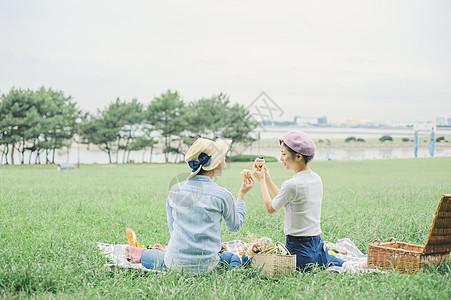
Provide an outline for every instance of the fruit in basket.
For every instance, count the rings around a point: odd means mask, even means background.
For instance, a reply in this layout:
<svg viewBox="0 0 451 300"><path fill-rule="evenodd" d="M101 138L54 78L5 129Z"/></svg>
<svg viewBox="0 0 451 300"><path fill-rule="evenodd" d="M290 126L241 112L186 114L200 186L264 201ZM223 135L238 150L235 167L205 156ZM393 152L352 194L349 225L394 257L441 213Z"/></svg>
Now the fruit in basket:
<svg viewBox="0 0 451 300"><path fill-rule="evenodd" d="M257 243L255 244L254 244L252 248L252 252L257 253L261 252L262 250L261 246Z"/></svg>

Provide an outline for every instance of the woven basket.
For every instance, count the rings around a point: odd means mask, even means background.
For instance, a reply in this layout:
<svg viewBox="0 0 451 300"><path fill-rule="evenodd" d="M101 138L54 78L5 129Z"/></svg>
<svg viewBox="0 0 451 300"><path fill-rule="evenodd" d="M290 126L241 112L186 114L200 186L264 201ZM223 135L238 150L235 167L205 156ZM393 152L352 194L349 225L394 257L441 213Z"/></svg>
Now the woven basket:
<svg viewBox="0 0 451 300"><path fill-rule="evenodd" d="M291 255L290 253L282 243L276 241L276 247L271 248L259 253L254 254L252 261L252 267L261 269L262 273L272 278L286 275L294 273L296 270L296 255ZM277 250L277 246L283 247L288 254L287 255L277 254L273 252Z"/></svg>
<svg viewBox="0 0 451 300"><path fill-rule="evenodd" d="M368 245L368 259L367 263L369 267L381 269L395 269L401 273L405 273L414 274L427 263L432 263L437 266L440 262L450 262L451 240L451 195L443 195L437 209L425 246L399 242L392 237L389 242L383 243L376 239L373 240L373 243Z"/></svg>

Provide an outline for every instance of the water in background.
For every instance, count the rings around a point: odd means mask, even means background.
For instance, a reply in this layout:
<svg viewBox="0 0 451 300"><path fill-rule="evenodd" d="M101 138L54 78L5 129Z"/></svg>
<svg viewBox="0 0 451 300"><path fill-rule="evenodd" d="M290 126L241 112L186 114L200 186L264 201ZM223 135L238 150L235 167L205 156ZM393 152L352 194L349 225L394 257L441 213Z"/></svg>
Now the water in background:
<svg viewBox="0 0 451 300"><path fill-rule="evenodd" d="M370 128L300 128L288 126L279 126L275 127L267 126L259 130L261 140L271 140L270 144L254 142L251 146L238 149L235 154L257 155L272 156L279 158L278 140L284 136L287 131L295 129L304 131L314 139L345 139L352 136L356 138L370 139L375 138L379 138L384 135L389 135L395 138L400 138L404 137L413 139L414 135L413 129L409 128L396 128L392 129ZM355 146L349 145L345 147L338 145L334 148L318 142L315 156L315 160L319 161L330 160L365 160L380 159L403 158L414 158L414 150L411 143L404 145L402 144L373 147L362 145ZM80 145L80 151L75 143L68 151L64 149L56 152L55 163L60 164L76 164L78 161L78 152L80 156L80 163L85 164L90 164L94 163L105 164L109 163L107 154L101 151L95 146L91 145L91 149L87 150L85 145ZM149 162L150 156L150 151L135 151L130 153L130 160L138 163L145 162ZM438 147L436 142L435 156L442 157L451 157L451 144ZM164 163L165 159L164 154L155 150L152 156L152 163ZM418 153L418 157L430 157L426 144L423 142L419 144ZM436 130L436 137L441 136L451 137L451 129L442 129L440 128ZM169 155L169 162L179 161L181 158L174 155ZM429 140L429 133L421 136L420 141ZM123 152L119 152L119 162L122 162L123 156ZM116 160L116 153L112 153L112 159L114 163ZM45 162L45 157L41 153L41 162ZM14 162L19 163L18 153ZM28 155L26 152L26 163L28 163ZM34 163L34 155L31 162Z"/></svg>
<svg viewBox="0 0 451 300"><path fill-rule="evenodd" d="M405 158L415 158L413 146L405 145L401 145L393 147L393 145L387 145L384 147L373 147L369 146L363 147L357 147L353 148L351 143L347 148L335 148L327 145L317 144L317 149L315 155L315 161L334 160L369 160L382 159ZM251 153L256 155L269 156L273 156L279 159L280 151L274 147L266 147L263 145L260 146L254 145ZM451 157L451 143L447 148L436 147L434 153L434 157ZM418 148L417 157L431 157L426 145L424 144ZM249 154L248 151L244 151L243 154Z"/></svg>
<svg viewBox="0 0 451 300"><path fill-rule="evenodd" d="M306 133L312 138L316 140L320 139L341 140L351 137L366 139L378 139L385 135L395 138L405 138L414 139L414 128L353 128L331 127L320 127L298 128L294 126L267 126L260 129L260 139L265 140L272 140L274 144L278 145L281 138L290 130L300 130ZM414 158L414 148L412 143L391 145L389 144L378 144L377 147L366 146L365 143L351 144L345 147L342 145L336 145L334 149L325 144L317 143L317 150L315 154L315 160L363 160L380 159L403 158ZM280 152L278 148L265 146L256 142L252 146L252 153L269 156L273 156L279 158ZM418 149L417 157L431 157L427 145L430 140L430 133L419 134L420 143ZM437 157L451 157L451 144L441 147L436 143L434 154ZM438 128L435 133L435 137L443 136L447 137L451 137L451 128ZM427 144L422 140L428 140Z"/></svg>
<svg viewBox="0 0 451 300"><path fill-rule="evenodd" d="M404 137L414 139L414 129L405 127L406 128L355 128L333 127L315 127L301 128L294 126L266 126L264 127L260 127L260 139L280 139L290 130L300 130L308 134L312 139L340 139L344 140L348 137L362 138L367 139L373 138L377 139L385 135L391 136L395 138L402 138ZM435 136L451 136L451 128L437 128ZM424 135L425 137L430 135Z"/></svg>

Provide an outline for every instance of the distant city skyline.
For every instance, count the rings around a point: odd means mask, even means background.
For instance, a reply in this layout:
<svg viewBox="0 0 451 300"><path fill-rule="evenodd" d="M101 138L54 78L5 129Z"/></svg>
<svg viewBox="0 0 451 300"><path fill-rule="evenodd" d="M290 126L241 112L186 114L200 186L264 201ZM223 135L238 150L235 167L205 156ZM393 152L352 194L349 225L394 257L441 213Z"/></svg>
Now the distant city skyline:
<svg viewBox="0 0 451 300"><path fill-rule="evenodd" d="M326 116L331 123L352 119L377 122L430 121L451 116L451 40L446 37L451 26L451 1L437 1L404 0L396 1L282 1L230 1L226 3L198 1L103 1L73 0L63 1L49 0L37 1L25 0L21 1L0 1L0 93L8 93L11 88L37 89L42 86L62 91L73 97L82 109L93 112L106 106L117 98L128 101L135 98L146 104L169 89L178 91L186 102L222 93L229 95L232 102L250 106L261 93L265 92L284 113L274 116L274 120L293 120L295 116L312 117Z"/></svg>

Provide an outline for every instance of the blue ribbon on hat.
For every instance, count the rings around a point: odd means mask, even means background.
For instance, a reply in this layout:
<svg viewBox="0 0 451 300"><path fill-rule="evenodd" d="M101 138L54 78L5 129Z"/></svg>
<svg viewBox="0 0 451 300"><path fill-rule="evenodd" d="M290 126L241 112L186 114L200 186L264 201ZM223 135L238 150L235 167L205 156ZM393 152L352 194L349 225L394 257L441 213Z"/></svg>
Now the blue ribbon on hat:
<svg viewBox="0 0 451 300"><path fill-rule="evenodd" d="M194 160L188 162L188 163L192 170L192 172L196 172L199 167L202 166L207 166L210 164L211 160L211 155L205 154L207 153L201 152L198 157L198 161Z"/></svg>

